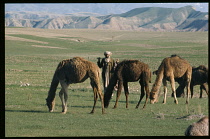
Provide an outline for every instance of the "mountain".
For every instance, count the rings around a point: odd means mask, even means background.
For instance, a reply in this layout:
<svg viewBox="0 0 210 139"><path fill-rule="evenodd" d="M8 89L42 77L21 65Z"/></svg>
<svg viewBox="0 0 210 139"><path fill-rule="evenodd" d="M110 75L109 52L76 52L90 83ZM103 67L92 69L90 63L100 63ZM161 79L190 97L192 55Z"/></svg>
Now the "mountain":
<svg viewBox="0 0 210 139"><path fill-rule="evenodd" d="M5 12L5 26L30 27L37 28L54 29L77 28L102 29L127 30L152 31L208 31L208 13L204 12L197 11L191 6L186 6L179 8L170 8L150 7L136 8L124 13L118 14L114 14L106 15L102 16L97 14L91 13L86 13L64 14L55 14L31 12Z"/></svg>

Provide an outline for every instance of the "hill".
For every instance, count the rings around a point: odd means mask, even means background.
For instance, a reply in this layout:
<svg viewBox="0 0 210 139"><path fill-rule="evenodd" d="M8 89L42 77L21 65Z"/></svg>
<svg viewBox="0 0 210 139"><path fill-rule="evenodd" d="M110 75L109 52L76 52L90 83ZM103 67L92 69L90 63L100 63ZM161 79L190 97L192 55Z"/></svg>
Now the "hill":
<svg viewBox="0 0 210 139"><path fill-rule="evenodd" d="M197 11L191 6L186 6L179 8L169 8L151 7L137 8L121 14L114 14L102 16L98 16L97 14L91 13L66 14L65 15L59 14L53 14L30 12L5 12L5 26L24 27L42 28L49 29L54 29L77 28L100 29L128 30L151 31L208 31L208 13Z"/></svg>

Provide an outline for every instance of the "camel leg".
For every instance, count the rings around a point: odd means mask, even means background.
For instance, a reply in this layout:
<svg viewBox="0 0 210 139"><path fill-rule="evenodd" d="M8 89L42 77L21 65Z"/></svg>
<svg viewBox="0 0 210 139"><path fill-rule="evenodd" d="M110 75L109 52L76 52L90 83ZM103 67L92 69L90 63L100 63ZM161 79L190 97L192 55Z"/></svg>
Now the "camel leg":
<svg viewBox="0 0 210 139"><path fill-rule="evenodd" d="M189 102L190 89L191 75L187 75L186 88L187 86L187 93L186 104L190 103Z"/></svg>
<svg viewBox="0 0 210 139"><path fill-rule="evenodd" d="M91 112L89 113L94 113L95 107L97 101L98 95L97 96L97 91L96 87L93 87L94 97L94 104Z"/></svg>
<svg viewBox="0 0 210 139"><path fill-rule="evenodd" d="M170 80L172 91L172 92L174 95L174 101L177 105L178 103L178 101L176 96L175 83L174 76L170 76Z"/></svg>
<svg viewBox="0 0 210 139"><path fill-rule="evenodd" d="M145 103L143 107L143 110L145 108L150 94L149 89L149 82L148 82L144 85L146 92L146 99Z"/></svg>
<svg viewBox="0 0 210 139"><path fill-rule="evenodd" d="M167 90L167 83L165 78L163 78L163 82L162 80L164 88L164 98L162 103L165 104L166 104Z"/></svg>
<svg viewBox="0 0 210 139"><path fill-rule="evenodd" d="M205 90L205 91L208 96L208 92L206 84L207 86L206 82L205 84L200 85L200 98L202 98L202 91L203 93L202 89Z"/></svg>
<svg viewBox="0 0 210 139"><path fill-rule="evenodd" d="M62 104L62 111L63 113L65 108L64 95L64 89L62 88L59 93L59 96L61 100Z"/></svg>
<svg viewBox="0 0 210 139"><path fill-rule="evenodd" d="M180 82L178 88L176 90L176 97L179 97L184 96L184 92L185 86L184 82L182 83L180 85ZM173 94L172 92L172 97L174 97Z"/></svg>
<svg viewBox="0 0 210 139"><path fill-rule="evenodd" d="M61 80L60 83L62 88L60 92L59 91L59 96L61 100L62 104L62 112L64 115L67 111L67 107L68 93L67 95L68 91L68 87L69 85L63 80Z"/></svg>
<svg viewBox="0 0 210 139"><path fill-rule="evenodd" d="M122 84L122 81L118 81L118 88L116 97L116 101L114 107L112 108L117 108L119 98L121 94L122 86L123 82Z"/></svg>
<svg viewBox="0 0 210 139"><path fill-rule="evenodd" d="M104 105L104 98L102 92L99 92L98 90L98 94L101 101L102 113L103 114L105 114Z"/></svg>
<svg viewBox="0 0 210 139"><path fill-rule="evenodd" d="M201 85L201 89L203 89L204 89L207 95L209 96L207 85L207 83L205 83ZM201 94L200 98L202 98L202 90L201 90Z"/></svg>
<svg viewBox="0 0 210 139"><path fill-rule="evenodd" d="M193 87L194 86L190 85L191 97L192 99L193 97Z"/></svg>
<svg viewBox="0 0 210 139"><path fill-rule="evenodd" d="M123 82L124 89L126 98L126 108L128 108L128 99L129 93L128 86L128 82Z"/></svg>
<svg viewBox="0 0 210 139"><path fill-rule="evenodd" d="M98 95L101 101L102 110L102 114L106 113L105 112L104 107L104 101L103 103L104 100L103 95L100 88L98 87L100 87L98 83L98 82L100 82L95 79L91 78L90 80L92 81L90 83L93 89L94 97L94 104L91 112L89 113L94 113L95 109L95 107L98 97Z"/></svg>
<svg viewBox="0 0 210 139"><path fill-rule="evenodd" d="M90 113L94 113L95 107L97 101L98 95L97 96L98 91L96 86L96 82L95 84L94 79L91 79L91 85L93 89L94 97L94 102L92 110Z"/></svg>
<svg viewBox="0 0 210 139"><path fill-rule="evenodd" d="M138 108L140 103L143 98L145 94L144 89L144 84L142 80L140 80L140 83L139 81L141 88L141 92L140 99L137 105L136 104L136 108ZM144 108L144 107L143 106L143 108Z"/></svg>
<svg viewBox="0 0 210 139"><path fill-rule="evenodd" d="M200 97L198 98L202 98L202 89L204 89L204 86L203 88L201 84L200 87ZM191 91L191 93L192 93L192 92Z"/></svg>

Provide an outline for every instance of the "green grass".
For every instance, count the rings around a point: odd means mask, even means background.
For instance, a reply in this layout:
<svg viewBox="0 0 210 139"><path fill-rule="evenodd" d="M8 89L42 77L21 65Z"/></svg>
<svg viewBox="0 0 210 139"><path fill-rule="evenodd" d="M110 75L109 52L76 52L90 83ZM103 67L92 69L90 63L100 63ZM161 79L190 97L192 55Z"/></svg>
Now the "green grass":
<svg viewBox="0 0 210 139"><path fill-rule="evenodd" d="M56 98L56 105L54 113L49 113L45 101L56 66L63 59L71 58L75 56L81 56L93 62L97 63L97 57L103 57L103 52L107 50L111 51L114 59L119 58L120 60L127 59L138 59L148 64L152 71L156 70L164 58L176 53L190 62L192 66L197 66L202 64L208 67L208 32L144 32L93 30L76 30L72 29L62 30L52 30L21 28L6 28L5 35L20 38L17 40L5 39L5 136L8 137L40 136L38 137L59 136L183 136L186 128L192 123L200 118L195 118L187 120L183 117L190 115L197 115L201 114L208 115L208 99L206 93L203 94L204 98L198 99L199 86L194 87L195 95L188 106L185 103L185 98L178 98L179 104L177 105L173 103L173 98L170 97L171 93L170 85L168 85L168 93L167 104L161 104L163 98L162 94L157 104L147 104L146 109L142 110L143 105L145 98L141 102L139 109L134 109L140 97L139 86L138 82L129 83L129 88L130 92L129 99L129 108L125 109L125 98L123 91L117 109L112 109L115 101L116 93L110 103L109 108L106 109L106 114L102 115L100 101L98 101L94 114L89 114L93 105L93 93L88 79L83 83L70 85L69 90L68 111L65 115L61 114L61 102L57 92ZM35 47L32 45L48 46L65 48L67 49L58 49ZM21 41L21 38L45 42L45 43ZM152 82L150 85L150 89L156 77L152 75ZM21 86L21 83L30 83L30 86ZM84 42L76 42L74 39L84 40ZM57 91L61 89L59 85ZM111 39L114 35L114 40Z"/></svg>

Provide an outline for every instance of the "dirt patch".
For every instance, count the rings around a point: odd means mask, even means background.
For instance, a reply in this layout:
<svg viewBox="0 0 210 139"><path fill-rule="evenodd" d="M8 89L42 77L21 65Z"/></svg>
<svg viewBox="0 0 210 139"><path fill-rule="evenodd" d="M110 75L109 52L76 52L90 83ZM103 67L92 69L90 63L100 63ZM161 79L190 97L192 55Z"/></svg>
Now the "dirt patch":
<svg viewBox="0 0 210 139"><path fill-rule="evenodd" d="M200 114L196 114L198 115L191 115L183 116L175 119L183 119L187 120L198 119L202 118L206 115Z"/></svg>
<svg viewBox="0 0 210 139"><path fill-rule="evenodd" d="M117 45L130 46L138 47L151 48L161 48L161 46L154 45L144 44L131 43L127 43L125 44L115 44Z"/></svg>
<svg viewBox="0 0 210 139"><path fill-rule="evenodd" d="M68 49L66 48L56 47L48 46L36 45L30 45L36 47L46 48L59 49Z"/></svg>
<svg viewBox="0 0 210 139"><path fill-rule="evenodd" d="M20 38L22 37L17 37L6 35L5 36L5 40L15 40L19 41L32 42L44 44L48 44L48 42L39 41L30 39Z"/></svg>

